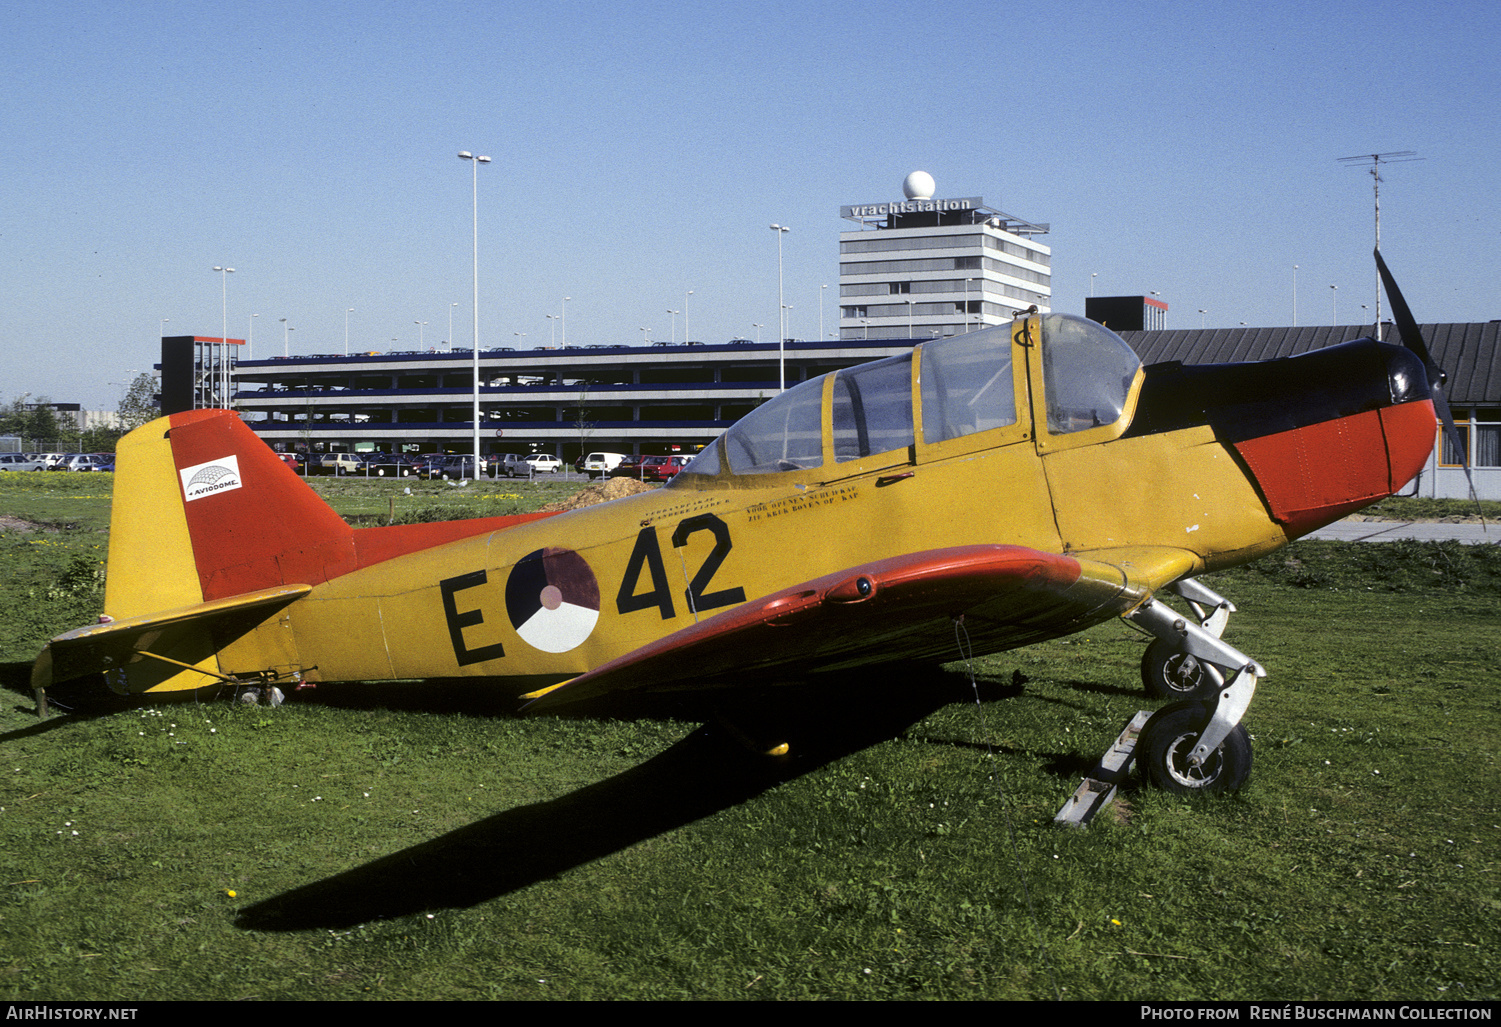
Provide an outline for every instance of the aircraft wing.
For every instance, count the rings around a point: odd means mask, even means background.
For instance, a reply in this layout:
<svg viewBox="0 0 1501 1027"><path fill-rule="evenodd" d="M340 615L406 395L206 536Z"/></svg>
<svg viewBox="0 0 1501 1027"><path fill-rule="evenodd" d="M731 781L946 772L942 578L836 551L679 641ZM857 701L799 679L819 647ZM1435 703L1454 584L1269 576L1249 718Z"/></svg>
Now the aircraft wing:
<svg viewBox="0 0 1501 1027"><path fill-rule="evenodd" d="M1005 544L938 549L884 559L805 582L727 610L564 682L529 694L533 706L549 706L637 688L705 688L752 681L767 684L808 674L896 660L958 660L969 651L994 652L1068 634L1132 610L1157 588L1195 569L1198 557L1184 550L1153 548L1109 550L1076 557Z"/></svg>

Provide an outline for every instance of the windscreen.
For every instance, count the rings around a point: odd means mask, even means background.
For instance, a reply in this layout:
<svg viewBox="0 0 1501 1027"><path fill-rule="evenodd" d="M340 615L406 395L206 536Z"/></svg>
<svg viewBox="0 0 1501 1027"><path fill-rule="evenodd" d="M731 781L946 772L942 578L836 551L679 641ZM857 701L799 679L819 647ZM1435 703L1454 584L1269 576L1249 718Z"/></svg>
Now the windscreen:
<svg viewBox="0 0 1501 1027"><path fill-rule="evenodd" d="M1072 315L1050 314L1042 317L1042 349L1048 428L1054 434L1071 433L1113 423L1122 415L1135 376L1141 365L1140 359L1119 336L1097 323Z"/></svg>
<svg viewBox="0 0 1501 1027"><path fill-rule="evenodd" d="M758 474L818 467L822 465L821 403L824 378L820 377L803 383L781 394L748 414L727 431L720 441L734 474Z"/></svg>

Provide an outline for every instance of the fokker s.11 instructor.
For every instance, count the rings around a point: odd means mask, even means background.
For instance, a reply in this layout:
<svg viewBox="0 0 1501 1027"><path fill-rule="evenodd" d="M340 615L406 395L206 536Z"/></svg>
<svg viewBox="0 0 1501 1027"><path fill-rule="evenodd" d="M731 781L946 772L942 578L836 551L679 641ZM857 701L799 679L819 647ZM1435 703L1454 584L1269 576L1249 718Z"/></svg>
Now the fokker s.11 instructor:
<svg viewBox="0 0 1501 1027"><path fill-rule="evenodd" d="M1221 638L1230 606L1194 575L1246 562L1401 488L1424 465L1434 443L1439 374L1378 254L1404 346L1364 339L1297 356L1249 364L1146 366L1108 329L1073 315L1027 313L1007 326L921 343L907 353L810 379L759 407L710 444L665 488L570 512L358 529L348 526L230 411L200 410L161 417L121 441L102 622L53 638L32 673L43 704L47 685L101 672L115 690L150 694L220 685L488 678L545 708L627 689L745 688L888 662L956 659L956 621L976 653L1003 651L1124 617L1156 636L1143 670L1157 694L1174 697L1144 728L1137 757L1152 782L1177 791L1234 789L1247 778L1251 748L1241 721L1264 669ZM1175 612L1162 593L1188 601L1198 616Z"/></svg>

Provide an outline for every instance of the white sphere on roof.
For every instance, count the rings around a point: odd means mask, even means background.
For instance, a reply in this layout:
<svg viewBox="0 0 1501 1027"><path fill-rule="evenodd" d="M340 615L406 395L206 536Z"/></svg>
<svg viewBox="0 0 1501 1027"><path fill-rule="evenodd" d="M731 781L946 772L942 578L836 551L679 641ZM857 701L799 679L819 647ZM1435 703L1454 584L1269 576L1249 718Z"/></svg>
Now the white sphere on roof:
<svg viewBox="0 0 1501 1027"><path fill-rule="evenodd" d="M936 191L936 185L931 175L923 171L914 171L904 179L903 186L904 194L908 200L918 199L931 199Z"/></svg>

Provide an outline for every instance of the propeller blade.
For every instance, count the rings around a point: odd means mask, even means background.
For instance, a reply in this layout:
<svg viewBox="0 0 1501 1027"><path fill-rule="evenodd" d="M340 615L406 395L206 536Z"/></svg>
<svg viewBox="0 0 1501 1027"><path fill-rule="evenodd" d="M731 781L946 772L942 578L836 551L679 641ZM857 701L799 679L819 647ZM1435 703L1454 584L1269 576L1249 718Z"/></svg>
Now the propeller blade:
<svg viewBox="0 0 1501 1027"><path fill-rule="evenodd" d="M1445 435L1461 457L1462 465L1468 484L1470 497L1479 509L1479 499L1473 483L1467 448L1453 420L1447 400L1442 390L1447 378L1446 373L1433 360L1414 318L1391 273L1377 248L1375 256L1378 271L1389 300L1402 343L1424 363L1428 374L1432 401L1442 423Z"/></svg>
<svg viewBox="0 0 1501 1027"><path fill-rule="evenodd" d="M1378 249L1374 252L1377 268L1392 308L1394 318L1402 343L1422 360L1429 374L1431 388L1440 388L1446 380L1446 373L1434 363L1413 316Z"/></svg>

